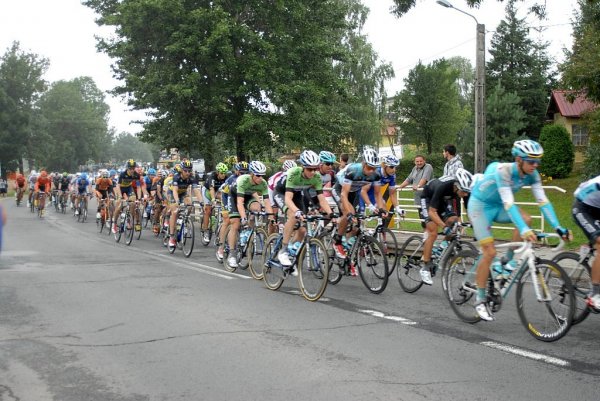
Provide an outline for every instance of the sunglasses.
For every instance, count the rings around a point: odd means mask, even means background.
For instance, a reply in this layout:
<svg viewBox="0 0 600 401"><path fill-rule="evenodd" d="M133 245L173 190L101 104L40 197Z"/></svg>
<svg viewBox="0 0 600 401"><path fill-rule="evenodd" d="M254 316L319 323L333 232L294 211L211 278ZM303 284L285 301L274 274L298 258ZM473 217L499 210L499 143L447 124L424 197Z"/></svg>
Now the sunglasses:
<svg viewBox="0 0 600 401"><path fill-rule="evenodd" d="M324 165L328 166L332 166L334 164L330 162L326 162L322 164L324 164Z"/></svg>
<svg viewBox="0 0 600 401"><path fill-rule="evenodd" d="M182 171L187 173L191 173L192 169L184 169L186 168L182 169Z"/></svg>
<svg viewBox="0 0 600 401"><path fill-rule="evenodd" d="M524 159L523 160L529 164L534 165L539 165L541 164L541 160Z"/></svg>
<svg viewBox="0 0 600 401"><path fill-rule="evenodd" d="M310 172L314 172L318 169L314 168L305 168L306 171Z"/></svg>

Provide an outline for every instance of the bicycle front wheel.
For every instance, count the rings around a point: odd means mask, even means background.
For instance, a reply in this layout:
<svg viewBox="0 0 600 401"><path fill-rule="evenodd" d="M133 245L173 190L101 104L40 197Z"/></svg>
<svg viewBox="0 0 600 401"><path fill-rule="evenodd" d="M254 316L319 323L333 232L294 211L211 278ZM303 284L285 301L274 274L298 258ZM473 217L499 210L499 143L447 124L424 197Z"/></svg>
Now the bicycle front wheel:
<svg viewBox="0 0 600 401"><path fill-rule="evenodd" d="M307 244L302 249L297 258L297 267L299 271L298 278L299 287L305 299L312 301L317 301L323 294L327 286L329 265L329 258L325 245L319 240L315 238L311 238Z"/></svg>
<svg viewBox="0 0 600 401"><path fill-rule="evenodd" d="M195 237L195 231L193 221L189 217L185 219L181 228L181 243L183 252L186 258L191 256L194 247Z"/></svg>
<svg viewBox="0 0 600 401"><path fill-rule="evenodd" d="M547 342L555 341L566 335L571 326L576 302L573 287L567 273L555 262L548 260L538 260L535 265L534 278L529 270L521 277L517 286L517 309L522 323L530 334L536 339Z"/></svg>
<svg viewBox="0 0 600 401"><path fill-rule="evenodd" d="M374 294L378 294L384 291L387 285L389 277L388 270L388 260L380 243L374 238L370 236L362 236L358 245L357 251L357 266L360 278L367 289Z"/></svg>
<svg viewBox="0 0 600 401"><path fill-rule="evenodd" d="M247 251L249 268L250 273L253 278L257 280L263 280L263 271L262 256L267 238L268 236L266 231L261 228L257 228L254 232L252 236L250 237Z"/></svg>
<svg viewBox="0 0 600 401"><path fill-rule="evenodd" d="M263 252L263 279L266 287L272 290L278 290L284 282L283 271L277 261L276 263L278 248L276 245L281 234L272 234L267 240Z"/></svg>
<svg viewBox="0 0 600 401"><path fill-rule="evenodd" d="M413 293L420 289L423 284L420 273L421 266L420 262L423 252L423 240L421 235L414 235L407 239L399 252L399 259L397 271L397 277L400 285L403 290L408 293Z"/></svg>
<svg viewBox="0 0 600 401"><path fill-rule="evenodd" d="M587 262L581 263L579 261L580 257L578 253L572 252L562 252L554 257L553 261L559 264L567 274L571 280L576 300L575 310L572 323L574 325L579 323L586 319L590 312L589 308L586 301L588 295L591 289L591 268Z"/></svg>
<svg viewBox="0 0 600 401"><path fill-rule="evenodd" d="M128 211L125 218L124 226L125 244L129 246L132 242L134 234L134 226L132 216Z"/></svg>
<svg viewBox="0 0 600 401"><path fill-rule="evenodd" d="M393 273L397 266L400 253L399 254L400 249L395 235L389 228L385 227L380 227L376 233L376 237L382 246L385 255L387 256L388 262L389 276Z"/></svg>
<svg viewBox="0 0 600 401"><path fill-rule="evenodd" d="M481 320L475 309L475 302L477 289L475 280L476 272L476 265L479 255L478 253L471 250L463 250L453 257L449 259L443 280L446 285L444 291L451 307L455 314L463 321L469 323L476 323Z"/></svg>

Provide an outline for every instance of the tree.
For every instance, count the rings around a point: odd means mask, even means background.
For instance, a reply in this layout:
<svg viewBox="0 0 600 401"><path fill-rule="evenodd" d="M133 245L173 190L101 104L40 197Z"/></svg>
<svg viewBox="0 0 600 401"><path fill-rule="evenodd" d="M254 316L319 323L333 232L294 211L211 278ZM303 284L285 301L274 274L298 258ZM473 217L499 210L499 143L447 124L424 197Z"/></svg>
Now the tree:
<svg viewBox="0 0 600 401"><path fill-rule="evenodd" d="M508 93L502 86L499 81L486 98L487 104L487 113L486 120L488 147L486 154L488 160L493 161L506 161L512 159L511 150L512 144L519 136L518 132L525 126L525 113L520 104L520 98L514 93Z"/></svg>
<svg viewBox="0 0 600 401"><path fill-rule="evenodd" d="M539 168L540 172L548 176L555 178L565 178L569 176L572 170L574 161L574 147L567 129L562 125L552 124L544 126L540 135L540 143L544 150L544 155L543 162Z"/></svg>
<svg viewBox="0 0 600 401"><path fill-rule="evenodd" d="M567 87L577 90L591 100L600 103L600 2L594 2L578 0L579 10L576 14L573 36L574 38L573 49L566 52L567 57L565 62L560 66L563 82Z"/></svg>
<svg viewBox="0 0 600 401"><path fill-rule="evenodd" d="M49 65L48 60L36 54L22 51L18 42L14 41L12 45L0 59L0 161L6 162L17 159L21 172L23 168L23 158L32 158L32 154L35 149L34 145L31 141L34 106L41 93L46 90L46 83L42 78Z"/></svg>
<svg viewBox="0 0 600 401"><path fill-rule="evenodd" d="M153 162L154 160L153 154L150 145L143 143L136 136L124 132L117 136L112 146L112 158L117 164L121 164L127 160L132 158L138 162Z"/></svg>
<svg viewBox="0 0 600 401"><path fill-rule="evenodd" d="M440 150L445 143L455 140L458 133L465 123L465 116L460 107L458 89L456 82L458 72L450 67L446 60L439 59L426 66L419 62L417 66L411 70L404 80L405 89L398 93L394 105L394 109L398 114L399 118L398 125L403 135L404 143L412 143L416 145L426 145L428 155L432 153L434 148Z"/></svg>
<svg viewBox="0 0 600 401"><path fill-rule="evenodd" d="M67 81L58 81L52 84L49 90L43 94L38 103L40 127L36 132L33 138L36 143L44 145L36 147L36 157L44 167L54 170L63 170L74 171L81 165L87 164L88 160L101 161L107 161L111 140L107 125L109 107L104 101L104 96L90 77L82 77Z"/></svg>
<svg viewBox="0 0 600 401"><path fill-rule="evenodd" d="M529 30L524 19L518 19L514 0L509 0L506 9L506 15L504 20L500 22L491 40L490 53L492 57L486 66L486 85L490 88L495 88L499 81L503 88L509 93L514 92L519 96L521 105L526 114L525 126L520 130L520 134L525 134L536 139L544 122L549 94L555 83L555 73L550 71L551 61L547 53L548 43L534 43L529 37Z"/></svg>
<svg viewBox="0 0 600 401"><path fill-rule="evenodd" d="M410 9L416 5L416 0L394 0L394 5L391 10L392 13L399 17L407 13ZM545 14L546 4L545 0L539 3L534 3L529 7L529 11L536 15L539 19L544 18ZM480 4L484 3L484 0L465 0L468 6L472 8L478 8ZM502 2L505 0L497 0L496 1Z"/></svg>

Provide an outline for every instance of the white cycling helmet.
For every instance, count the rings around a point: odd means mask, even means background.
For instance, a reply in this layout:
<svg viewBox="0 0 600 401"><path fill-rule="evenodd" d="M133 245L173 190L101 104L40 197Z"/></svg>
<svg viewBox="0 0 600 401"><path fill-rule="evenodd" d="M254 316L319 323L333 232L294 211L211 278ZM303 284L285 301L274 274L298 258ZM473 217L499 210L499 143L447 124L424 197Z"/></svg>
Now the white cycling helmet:
<svg viewBox="0 0 600 401"><path fill-rule="evenodd" d="M266 174L266 167L262 162L258 161L251 161L249 165L249 169L250 173L251 173L258 176L262 176Z"/></svg>
<svg viewBox="0 0 600 401"><path fill-rule="evenodd" d="M363 161L368 165L372 167L378 167L380 163L379 158L377 153L374 149L370 148L366 148L363 152Z"/></svg>
<svg viewBox="0 0 600 401"><path fill-rule="evenodd" d="M395 167L399 165L399 159L396 157L392 155L387 155L389 156L384 156L381 161L387 166L391 167Z"/></svg>
<svg viewBox="0 0 600 401"><path fill-rule="evenodd" d="M531 140L522 140L514 142L511 154L516 157L518 156L526 159L531 159L540 160L544 153L543 149L539 143L535 141Z"/></svg>
<svg viewBox="0 0 600 401"><path fill-rule="evenodd" d="M320 163L320 159L318 155L314 152L310 150L306 150L301 153L299 160L301 165L305 167L306 167L310 166L315 167L319 166Z"/></svg>
<svg viewBox="0 0 600 401"><path fill-rule="evenodd" d="M284 172L292 168L297 166L296 162L292 160L285 160L283 164L282 169Z"/></svg>
<svg viewBox="0 0 600 401"><path fill-rule="evenodd" d="M473 181L473 175L469 172L463 168L456 169L455 178L455 183L460 190L471 193L471 188Z"/></svg>

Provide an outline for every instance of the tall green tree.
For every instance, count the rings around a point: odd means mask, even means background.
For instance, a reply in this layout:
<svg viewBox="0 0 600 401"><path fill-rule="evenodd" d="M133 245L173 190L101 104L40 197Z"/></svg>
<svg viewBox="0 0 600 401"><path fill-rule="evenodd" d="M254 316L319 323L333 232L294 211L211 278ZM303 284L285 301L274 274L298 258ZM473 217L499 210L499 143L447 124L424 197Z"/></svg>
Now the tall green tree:
<svg viewBox="0 0 600 401"><path fill-rule="evenodd" d="M116 137L112 145L112 158L118 165L122 164L127 160L132 158L138 162L153 162L154 158L151 147L149 144L142 142L135 136L129 133L124 132Z"/></svg>
<svg viewBox="0 0 600 401"><path fill-rule="evenodd" d="M509 0L506 7L505 19L500 22L492 38L490 49L491 59L486 66L486 87L495 88L499 82L507 92L514 92L519 96L521 105L526 114L525 126L520 130L520 134L524 134L534 138L538 137L545 120L545 115L550 91L554 86L556 73L551 70L552 63L547 53L548 43L540 42L534 42L529 36L529 30L524 18L518 18L515 0Z"/></svg>
<svg viewBox="0 0 600 401"><path fill-rule="evenodd" d="M391 7L391 12L397 16L400 17L407 13L410 9L416 5L416 0L393 0L394 4L392 8ZM545 17L546 13L546 0L539 0L539 2L535 2L531 4L528 8L530 12L534 14L541 19ZM478 8L485 0L465 0L468 6L472 8ZM499 2L503 2L505 0L495 0ZM457 1L453 1L452 3ZM492 1L494 0L487 0ZM518 0L523 1L525 0Z"/></svg>
<svg viewBox="0 0 600 401"><path fill-rule="evenodd" d="M33 125L33 119L35 104L40 95L46 90L46 84L43 77L49 65L48 59L36 54L23 51L17 41L11 45L0 59L0 161L7 162L16 160L21 170L23 169L23 158L33 158L33 152L39 144L32 143Z"/></svg>
<svg viewBox="0 0 600 401"><path fill-rule="evenodd" d="M444 144L450 141L455 141L458 133L465 123L465 116L460 107L458 89L456 82L458 73L455 69L451 68L445 59L434 60L430 65L424 65L420 62L416 67L412 69L404 80L405 88L397 95L394 107L399 117L398 125L403 135L403 142L426 146L428 155L441 149Z"/></svg>
<svg viewBox="0 0 600 401"><path fill-rule="evenodd" d="M512 160L511 152L512 144L519 136L519 132L525 125L526 114L520 104L522 100L513 92L507 92L503 86L498 82L488 95L486 101L486 109L487 147L486 156L489 161L507 161Z"/></svg>
<svg viewBox="0 0 600 401"><path fill-rule="evenodd" d="M110 133L107 126L109 107L104 101L104 94L97 87L91 77L80 77L69 81L58 81L53 83L47 92L43 94L38 103L40 118L42 126L36 135L36 142L45 144L36 148L36 155L44 167L54 170L66 170L73 171L90 160L97 162L108 160L111 141Z"/></svg>

